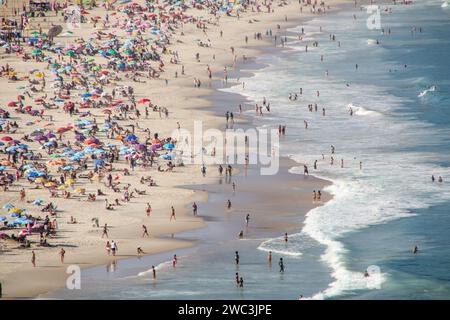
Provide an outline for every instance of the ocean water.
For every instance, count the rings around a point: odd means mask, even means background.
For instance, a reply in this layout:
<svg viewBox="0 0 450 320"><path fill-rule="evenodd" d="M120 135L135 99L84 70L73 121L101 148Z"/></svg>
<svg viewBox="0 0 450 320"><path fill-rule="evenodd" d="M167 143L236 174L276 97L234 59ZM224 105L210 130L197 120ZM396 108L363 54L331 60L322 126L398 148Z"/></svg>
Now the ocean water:
<svg viewBox="0 0 450 320"><path fill-rule="evenodd" d="M311 298L450 299L450 277L449 272L450 236L446 229L450 207L449 163L450 157L450 90L448 54L450 50L450 11L442 2L424 0L405 6L393 6L391 12L381 11L381 27L385 30L369 30L366 25L367 11L359 8L315 19L287 33L289 50L280 55L261 57L260 62L268 66L245 81L245 89L238 85L229 90L243 94L253 103L262 103L263 95L270 103L272 111L255 121L266 128L287 125L287 139L282 144L282 153L301 163L305 163L315 175L332 180L334 184L326 189L335 196L331 202L308 213L300 238L309 237L326 247L319 260L330 267L333 280L325 290L318 290ZM297 101L289 101L288 94L299 93L301 87L303 92ZM431 183L431 174L445 178L443 183ZM330 165L331 145L335 145L334 165ZM308 112L307 105L318 104L318 112ZM418 245L419 253L413 256L411 250L414 245ZM302 42L297 38L303 26L305 32ZM297 167L292 172L303 173L303 167ZM319 41L318 48L311 45L313 40ZM370 277L363 277L364 270L369 270ZM319 169L312 170L315 159ZM304 129L304 120L308 121L308 129ZM326 108L326 115L322 116L322 107ZM335 41L330 39L330 34L335 34ZM354 112L352 117L349 113L350 106ZM308 53L304 48L309 41ZM253 108L246 113L255 114ZM341 169L341 158L345 165Z"/></svg>
<svg viewBox="0 0 450 320"><path fill-rule="evenodd" d="M325 205L309 212L304 221L304 228L290 236L288 245L275 235L244 241L224 241L220 223L215 222L213 212L208 222L208 230L189 232L180 235L187 239L204 239L197 247L177 251L181 261L175 272L168 261L173 253L163 253L155 256L116 262L115 269L95 268L83 272L83 291L61 290L46 297L73 298L206 299L297 299L299 295L316 299L450 299L450 183L450 62L450 10L439 0L423 0L407 6L391 6L392 12L381 12L381 28L392 33L383 35L381 30L369 30L366 25L367 13L359 8L352 8L319 17L287 32L289 50L261 56L257 62L266 66L245 80L245 90L240 84L223 90L244 95L248 100L246 113L260 127L287 126L287 135L281 142L281 153L302 164L306 163L314 175L331 180L334 184L325 189L335 197ZM270 102L271 110L262 117L254 116L254 103L261 104L264 96ZM212 193L208 203L200 207L207 211L222 203L222 198ZM245 291L237 288L233 284L235 271L245 278ZM277 267L278 258L283 256L286 266L286 274L279 274ZM152 282L149 267L153 264L158 266L158 281ZM241 264L238 269L233 265L235 249L240 251ZM297 101L288 100L289 93L299 92L300 88L304 91ZM273 266L268 265L266 259L268 250L274 251ZM431 183L431 175L444 177L444 183ZM334 165L330 164L330 145L335 145ZM317 103L318 112L309 112L306 105ZM302 174L303 166L293 167L292 172ZM297 40L302 27L306 30L302 41ZM410 251L415 244L420 251L414 256ZM310 45L315 39L319 42L318 48ZM366 278L362 275L367 269L371 275ZM317 171L312 168L315 159L318 165ZM336 41L330 40L330 34L335 34ZM326 108L326 115L322 117L322 107ZM310 125L304 129L304 119ZM350 117L349 106L355 114ZM310 43L306 53L305 43ZM339 166L344 158L344 167Z"/></svg>

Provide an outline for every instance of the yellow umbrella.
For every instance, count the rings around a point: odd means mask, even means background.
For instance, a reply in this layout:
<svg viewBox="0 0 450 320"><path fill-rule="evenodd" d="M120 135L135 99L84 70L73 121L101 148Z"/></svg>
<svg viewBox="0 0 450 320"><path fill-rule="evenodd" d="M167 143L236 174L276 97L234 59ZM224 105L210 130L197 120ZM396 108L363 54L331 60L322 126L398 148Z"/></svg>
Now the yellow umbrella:
<svg viewBox="0 0 450 320"><path fill-rule="evenodd" d="M63 190L67 187L64 185L59 186L57 189L59 190Z"/></svg>
<svg viewBox="0 0 450 320"><path fill-rule="evenodd" d="M71 178L70 178L66 180L65 183L66 185L70 185L76 182L75 181L75 180Z"/></svg>
<svg viewBox="0 0 450 320"><path fill-rule="evenodd" d="M22 210L21 210L17 208L13 208L9 210L9 212L14 213L22 213Z"/></svg>
<svg viewBox="0 0 450 320"><path fill-rule="evenodd" d="M41 177L39 177L35 179L36 184L37 183L40 183L45 182L45 178Z"/></svg>
<svg viewBox="0 0 450 320"><path fill-rule="evenodd" d="M44 77L42 76L44 75L40 72L35 72L34 76L35 74L35 77L40 78Z"/></svg>
<svg viewBox="0 0 450 320"><path fill-rule="evenodd" d="M56 185L54 182L49 182L44 185L46 187L52 187Z"/></svg>

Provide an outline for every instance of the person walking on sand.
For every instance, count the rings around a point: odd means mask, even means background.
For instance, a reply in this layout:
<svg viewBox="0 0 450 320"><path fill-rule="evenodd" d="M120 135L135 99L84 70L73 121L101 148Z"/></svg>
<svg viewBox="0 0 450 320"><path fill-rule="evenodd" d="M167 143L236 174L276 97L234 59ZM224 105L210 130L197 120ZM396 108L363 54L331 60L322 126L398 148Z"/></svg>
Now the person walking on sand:
<svg viewBox="0 0 450 320"><path fill-rule="evenodd" d="M101 237L102 239L105 235L107 239L108 237L108 228L106 222L103 228L103 232Z"/></svg>
<svg viewBox="0 0 450 320"><path fill-rule="evenodd" d="M36 251L32 250L32 255L31 262L34 268L35 266L36 268L36 257L35 252Z"/></svg>
<svg viewBox="0 0 450 320"><path fill-rule="evenodd" d="M245 219L246 225L246 227L248 227L250 218L250 216L251 215L247 214Z"/></svg>
<svg viewBox="0 0 450 320"><path fill-rule="evenodd" d="M170 221L172 221L172 219L176 220L175 210L173 206L171 206L171 212Z"/></svg>
<svg viewBox="0 0 450 320"><path fill-rule="evenodd" d="M145 236L149 237L148 231L146 226L144 225L142 225L143 233L142 237L146 237Z"/></svg>
<svg viewBox="0 0 450 320"><path fill-rule="evenodd" d="M147 202L146 213L148 217L150 217L152 210L152 208L150 204L148 203Z"/></svg>
<svg viewBox="0 0 450 320"><path fill-rule="evenodd" d="M236 189L236 183L233 181L232 185L233 193L235 193Z"/></svg>
<svg viewBox="0 0 450 320"><path fill-rule="evenodd" d="M20 191L20 201L24 201L25 200L26 192L25 194L25 190L23 187Z"/></svg>
<svg viewBox="0 0 450 320"><path fill-rule="evenodd" d="M230 210L232 206L231 203L231 202L228 198L227 203L227 209Z"/></svg>
<svg viewBox="0 0 450 320"><path fill-rule="evenodd" d="M62 247L59 253L61 262L61 263L65 263L64 262L65 253L66 253L64 249Z"/></svg>

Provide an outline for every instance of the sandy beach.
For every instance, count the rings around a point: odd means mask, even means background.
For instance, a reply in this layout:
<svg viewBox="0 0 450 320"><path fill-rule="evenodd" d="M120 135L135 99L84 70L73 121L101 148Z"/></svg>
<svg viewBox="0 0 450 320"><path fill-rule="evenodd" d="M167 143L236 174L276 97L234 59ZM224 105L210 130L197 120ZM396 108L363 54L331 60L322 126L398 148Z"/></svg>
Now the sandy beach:
<svg viewBox="0 0 450 320"><path fill-rule="evenodd" d="M146 255L196 245L191 241L172 239L166 235L204 227L203 217L194 217L189 207L195 201L201 204L207 201L208 193L200 190L178 187L202 184L217 185L220 177L216 166L208 166L206 176L202 176L199 164L169 167L167 160L159 158L152 164L138 162L138 166L131 171L129 160L122 155L110 166L106 163L95 171L93 162L100 158L90 158L86 168L75 161L59 161L53 155L62 149L42 147L44 143L55 140L61 148L72 142L74 152L87 146L80 141L75 148L75 131L86 127L73 128L81 121L89 120L89 125L104 123L112 113L122 129L114 135L132 134L149 146L155 132L162 139L170 137L178 128L193 130L193 120L201 120L206 128L223 128L226 120L213 111L214 101L207 98L215 90L213 81L223 81L225 65L233 73L233 67L259 54L262 46L273 45L273 37L266 36L266 30L271 29L275 35L307 18L321 13L311 14L311 5L295 2L272 2L270 15L260 0L239 12L239 19L233 10L229 16L222 12L212 15L207 8L199 9L187 8L183 12L187 19L167 23L172 27L164 30L170 40L165 53L161 52L161 45L155 47L162 59L149 63L159 75L149 79L146 70L111 71L103 73L106 79L95 82L102 74L97 71L89 78L93 85L101 86L107 94L100 97L114 106L106 113L101 105L94 106L90 102L80 99L80 91L71 90L67 101L77 101L78 111L71 115L57 102L51 107L50 98L56 94L51 84L59 82L55 77L71 78L64 72L51 75L47 62L32 58L24 61L21 55L5 52L5 48L0 49L0 66L8 66L14 69L0 78L1 85L0 106L11 114L5 120L0 138L7 137L27 144L27 149L41 155L33 160L22 160L29 164L47 164L48 176L57 177L53 180L45 178L41 184L27 179L25 171L19 178L6 186L1 197L1 215L12 221L11 208L19 209L20 213L57 221L55 229L46 239L51 246L40 246L40 232L30 232L26 237L32 246L21 248L17 241L3 237L0 241L0 280L2 284L2 298L28 298L63 287L67 277L66 269L68 265L78 265L84 268L106 264L113 258L105 250L106 241L114 240L119 248L114 259L135 257L139 246ZM111 39L107 35L111 31L122 41L137 36L136 31L128 32L116 19L125 14L117 10L120 4L116 2L115 9L109 8L109 24L95 23L90 18L99 16L101 21L105 20L105 7L85 8L88 22L68 31L60 13L48 12L46 17L38 17L30 19L28 34L41 28L46 32L53 25L61 24L65 30L52 40L67 45L77 43L79 38L88 39L95 30L101 40ZM132 99L144 101L127 113L117 109L120 100L131 106L130 96L108 98L114 87L133 86ZM111 143L119 148L126 145L124 139L110 138L108 130L91 133L88 129L84 135L100 139L102 146ZM255 221L261 229L269 227L282 231L300 228L295 225L274 224L268 216L258 216ZM19 95L24 95L24 107L30 105L32 109L45 109L38 99L50 104L42 116L27 112L15 112ZM326 182L311 177L311 181L288 181L286 187L298 186L311 189L322 189ZM41 141L33 140L33 132L40 129L42 135L68 126L72 127L60 136ZM61 55L60 61L56 53L42 50L44 56L48 55L61 64L80 63L84 54L73 58L69 55ZM0 157L6 168L3 172L15 175L21 160L15 164L7 153L2 153ZM314 206L309 192L296 199L303 215ZM60 183L61 167L72 165L76 175L71 183ZM278 195L270 201L280 208L293 194ZM5 227L0 232L9 236L22 231L26 226ZM92 60L104 66L98 70L108 70L106 57L96 55ZM262 182L255 182L252 186L254 192L264 197L268 189L255 187ZM41 210L51 202L57 208L53 215ZM107 174L112 174L117 191L108 186ZM158 106L146 116L143 109L150 104ZM156 185L151 186L140 178L151 176ZM108 227L108 239L101 237L105 223ZM149 237L142 237L142 224L148 228ZM35 47L24 45L24 51L31 55ZM19 126L6 129L6 122L16 122ZM36 255L36 267L31 264L32 249ZM171 220L171 205L176 211L176 221ZM61 247L65 249L64 264L60 260ZM325 5L333 7L340 1L327 1ZM152 206L151 215L146 215L147 202ZM234 123L238 126L245 121L237 116ZM156 156L167 154L161 145ZM33 80L38 91L33 92L29 80ZM199 20L206 24L206 31L199 28ZM201 87L194 87L194 78L201 81ZM253 37L259 31L262 35L262 41ZM158 107L168 108L168 117ZM3 140L5 149L9 146L7 139ZM106 209L105 203L112 204L111 210ZM47 84L41 91L43 78ZM133 1L142 6L145 1ZM280 209L280 215L289 214ZM84 110L82 103L89 104ZM253 9L260 6L261 12ZM234 111L238 106L229 106ZM208 65L212 76L208 76Z"/></svg>

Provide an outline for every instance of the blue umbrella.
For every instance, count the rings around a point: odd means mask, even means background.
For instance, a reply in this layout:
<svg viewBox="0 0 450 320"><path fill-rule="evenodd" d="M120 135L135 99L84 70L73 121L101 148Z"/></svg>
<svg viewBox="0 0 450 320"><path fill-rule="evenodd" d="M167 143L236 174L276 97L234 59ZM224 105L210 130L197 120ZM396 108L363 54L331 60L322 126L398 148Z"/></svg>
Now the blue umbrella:
<svg viewBox="0 0 450 320"><path fill-rule="evenodd" d="M6 170L6 166L0 166L0 171L2 171Z"/></svg>
<svg viewBox="0 0 450 320"><path fill-rule="evenodd" d="M10 153L14 152L21 147L17 146L12 146L7 148L6 147L6 152Z"/></svg>
<svg viewBox="0 0 450 320"><path fill-rule="evenodd" d="M37 205L41 205L43 202L43 200L41 199L37 199L33 201L32 204Z"/></svg>
<svg viewBox="0 0 450 320"><path fill-rule="evenodd" d="M62 170L67 171L74 169L73 168L73 166L69 165L64 167L63 166Z"/></svg>
<svg viewBox="0 0 450 320"><path fill-rule="evenodd" d="M0 221L5 221L7 218L3 216L0 216Z"/></svg>
<svg viewBox="0 0 450 320"><path fill-rule="evenodd" d="M79 95L81 96L79 97L86 98L91 97L91 94L89 93L84 93Z"/></svg>
<svg viewBox="0 0 450 320"><path fill-rule="evenodd" d="M173 144L167 143L162 146L166 149L174 149L175 147Z"/></svg>
<svg viewBox="0 0 450 320"><path fill-rule="evenodd" d="M15 207L15 206L10 203L8 203L2 206L4 207L2 208L7 209L11 209Z"/></svg>
<svg viewBox="0 0 450 320"><path fill-rule="evenodd" d="M104 160L100 159L96 160L94 162L95 167L98 167L103 165L104 164Z"/></svg>
<svg viewBox="0 0 450 320"><path fill-rule="evenodd" d="M131 134L127 136L123 139L126 140L136 140L137 138L137 136Z"/></svg>

